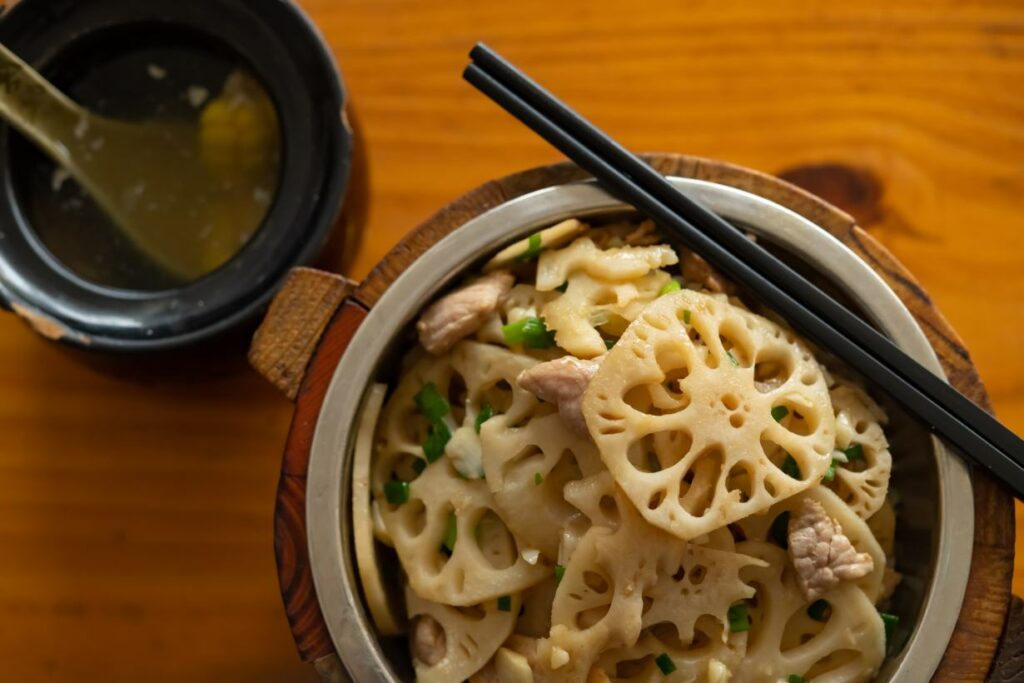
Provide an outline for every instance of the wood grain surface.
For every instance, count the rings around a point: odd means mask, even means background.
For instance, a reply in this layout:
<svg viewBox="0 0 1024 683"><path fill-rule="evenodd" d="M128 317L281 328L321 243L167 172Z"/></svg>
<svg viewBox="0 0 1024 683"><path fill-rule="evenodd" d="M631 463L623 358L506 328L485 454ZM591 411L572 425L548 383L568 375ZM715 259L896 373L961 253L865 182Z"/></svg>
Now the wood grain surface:
<svg viewBox="0 0 1024 683"><path fill-rule="evenodd" d="M683 151L783 174L847 208L919 278L969 346L1000 418L1024 433L1024 358L1015 349L1024 335L1024 47L1024 7L1022 3L866 0L850 3L780 0L776 2L515 2L368 0L304 0L344 69L364 150L367 184L351 198L354 215L366 215L363 237L347 274L360 279L407 230L455 197L489 179L559 158L458 78L473 41L487 40L633 149ZM273 499L292 405L244 365L244 343L160 363L103 363L44 342L11 316L0 317L0 657L0 681L260 683L314 680L311 669L299 663L281 606L273 560Z"/></svg>

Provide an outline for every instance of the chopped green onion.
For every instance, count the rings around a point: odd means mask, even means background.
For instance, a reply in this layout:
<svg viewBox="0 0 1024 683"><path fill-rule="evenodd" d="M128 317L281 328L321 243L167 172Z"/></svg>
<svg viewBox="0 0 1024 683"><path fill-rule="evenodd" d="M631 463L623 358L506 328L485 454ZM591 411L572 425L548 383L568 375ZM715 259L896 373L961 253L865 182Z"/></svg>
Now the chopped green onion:
<svg viewBox="0 0 1024 683"><path fill-rule="evenodd" d="M565 293L567 291L569 283L566 281L561 285L557 287L555 291L557 291L561 293Z"/></svg>
<svg viewBox="0 0 1024 683"><path fill-rule="evenodd" d="M798 464L791 454L788 454L781 468L784 473L793 478L798 480L802 479L802 474Z"/></svg>
<svg viewBox="0 0 1024 683"><path fill-rule="evenodd" d="M836 461L832 460L829 465L824 475L823 481L830 482L834 481L836 474Z"/></svg>
<svg viewBox="0 0 1024 683"><path fill-rule="evenodd" d="M805 683L805 680L803 676L796 674L790 674L787 679L787 683Z"/></svg>
<svg viewBox="0 0 1024 683"><path fill-rule="evenodd" d="M385 496L388 502L393 505L401 505L409 501L409 483L401 480L394 479L385 483L383 488Z"/></svg>
<svg viewBox="0 0 1024 683"><path fill-rule="evenodd" d="M769 532L772 539L779 546L784 550L788 550L788 527L791 513L787 510L778 515L771 525Z"/></svg>
<svg viewBox="0 0 1024 683"><path fill-rule="evenodd" d="M511 597L507 595L504 596L500 596L497 600L497 610L505 612L511 612Z"/></svg>
<svg viewBox="0 0 1024 683"><path fill-rule="evenodd" d="M831 605L824 599L819 599L812 603L806 610L809 617L820 622L826 620Z"/></svg>
<svg viewBox="0 0 1024 683"><path fill-rule="evenodd" d="M746 603L740 603L730 607L728 611L728 617L730 632L737 633L748 631L750 628L750 620Z"/></svg>
<svg viewBox="0 0 1024 683"><path fill-rule="evenodd" d="M439 459L444 453L445 448L451 437L451 433L447 426L444 422L438 421L431 426L426 439L422 444L425 458L428 463L432 463Z"/></svg>
<svg viewBox="0 0 1024 683"><path fill-rule="evenodd" d="M679 281L672 279L663 286L659 291L658 296L663 296L683 289Z"/></svg>
<svg viewBox="0 0 1024 683"><path fill-rule="evenodd" d="M676 671L677 668L673 661L667 653L662 653L655 659L655 663L664 675L668 675Z"/></svg>
<svg viewBox="0 0 1024 683"><path fill-rule="evenodd" d="M688 325L691 323L691 311L687 309L684 309L683 314L683 322Z"/></svg>
<svg viewBox="0 0 1024 683"><path fill-rule="evenodd" d="M775 421L779 422L786 417L789 413L789 408L783 405L782 405L771 408L771 413L772 416Z"/></svg>
<svg viewBox="0 0 1024 683"><path fill-rule="evenodd" d="M442 545L449 553L453 553L457 538L457 518L453 511L447 519Z"/></svg>
<svg viewBox="0 0 1024 683"><path fill-rule="evenodd" d="M885 634L887 652L890 647L895 629L899 622L900 621L899 616L893 614L879 611L879 615L883 622Z"/></svg>
<svg viewBox="0 0 1024 683"><path fill-rule="evenodd" d="M543 349L552 347L555 342L555 334L547 329L543 318L531 317L509 324L502 327L502 332L506 342L510 345L522 344L529 348Z"/></svg>
<svg viewBox="0 0 1024 683"><path fill-rule="evenodd" d="M615 345L617 341L618 340L610 339L605 339L604 342L605 345L607 350L611 350Z"/></svg>
<svg viewBox="0 0 1024 683"><path fill-rule="evenodd" d="M537 472L534 477L534 481L535 485L539 486L543 483L544 479L543 475L539 472Z"/></svg>
<svg viewBox="0 0 1024 683"><path fill-rule="evenodd" d="M476 434L479 434L483 423L493 417L493 410L489 404L485 402L481 407L479 412L475 419L474 425Z"/></svg>
<svg viewBox="0 0 1024 683"><path fill-rule="evenodd" d="M450 412L450 407L448 402L439 391L437 386L432 382L427 382L415 396L414 400L420 412L432 423L438 421Z"/></svg>
<svg viewBox="0 0 1024 683"><path fill-rule="evenodd" d="M557 564L554 568L554 575L556 580L556 584L560 583L565 573L565 568L562 564Z"/></svg>
<svg viewBox="0 0 1024 683"><path fill-rule="evenodd" d="M726 355L733 365L735 367L739 367L739 362L735 357L730 350L726 350Z"/></svg>
<svg viewBox="0 0 1024 683"><path fill-rule="evenodd" d="M416 458L412 464L412 468L416 475L421 475L428 465L427 461L421 458Z"/></svg>
<svg viewBox="0 0 1024 683"><path fill-rule="evenodd" d="M529 260L536 257L541 252L542 244L542 239L540 233L534 233L528 237L528 245L526 251L515 259L520 262Z"/></svg>
<svg viewBox="0 0 1024 683"><path fill-rule="evenodd" d="M864 460L864 455L863 446L860 444L853 444L843 451L849 461L858 460Z"/></svg>

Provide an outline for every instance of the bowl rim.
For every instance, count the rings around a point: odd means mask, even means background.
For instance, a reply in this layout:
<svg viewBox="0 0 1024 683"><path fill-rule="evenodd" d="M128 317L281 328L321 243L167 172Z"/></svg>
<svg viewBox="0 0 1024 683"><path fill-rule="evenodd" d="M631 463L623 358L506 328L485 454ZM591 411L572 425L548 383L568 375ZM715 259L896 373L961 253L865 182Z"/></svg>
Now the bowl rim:
<svg viewBox="0 0 1024 683"><path fill-rule="evenodd" d="M425 252L400 275L373 306L336 367L317 420L309 462L306 509L311 567L320 606L337 652L356 681L397 680L381 648L360 597L351 550L349 508L351 438L365 392L373 381L388 343L428 301L474 263L514 239L568 217L606 214L631 210L590 180L540 189L497 206L463 224ZM868 318L895 342L936 374L945 377L934 350L911 313L880 275L836 238L808 219L771 200L734 187L690 178L670 177L672 183L723 216L747 225L756 234L764 234L842 287ZM921 612L903 651L890 669L890 680L928 680L938 667L956 623L967 585L973 546L974 508L969 469L932 436L933 455L938 475L938 534L931 581L925 591Z"/></svg>

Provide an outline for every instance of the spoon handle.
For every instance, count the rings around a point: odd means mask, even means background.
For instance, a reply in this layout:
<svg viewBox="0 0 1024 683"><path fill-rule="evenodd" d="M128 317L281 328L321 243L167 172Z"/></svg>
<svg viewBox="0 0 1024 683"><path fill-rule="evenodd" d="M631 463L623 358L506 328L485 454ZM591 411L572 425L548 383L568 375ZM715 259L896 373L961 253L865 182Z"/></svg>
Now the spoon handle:
<svg viewBox="0 0 1024 683"><path fill-rule="evenodd" d="M63 166L70 166L72 161L72 149L82 143L90 123L90 114L54 87L37 72L6 47L0 43L0 116L42 148Z"/></svg>

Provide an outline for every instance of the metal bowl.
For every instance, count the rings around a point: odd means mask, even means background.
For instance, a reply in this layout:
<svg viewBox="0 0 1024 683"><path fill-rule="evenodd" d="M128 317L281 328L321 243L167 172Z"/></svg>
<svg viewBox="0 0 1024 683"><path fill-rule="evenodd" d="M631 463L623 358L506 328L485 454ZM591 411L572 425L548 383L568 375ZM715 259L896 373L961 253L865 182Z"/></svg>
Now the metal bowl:
<svg viewBox="0 0 1024 683"><path fill-rule="evenodd" d="M629 213L630 209L591 182L547 188L507 202L466 223L431 248L394 281L363 322L336 369L323 404L312 445L307 488L308 539L313 573L321 608L335 646L352 679L360 683L404 680L411 671L404 648L378 638L360 596L351 539L350 483L354 429L366 389L374 381L388 381L396 364L388 362L410 346L409 324L426 304L458 277L504 245L571 215L599 221ZM899 500L895 566L906 577L894 597L895 609L901 614L900 654L886 661L876 681L928 681L936 670L955 625L966 588L972 551L974 509L968 470L964 464L894 405L883 403L892 418L888 432L894 455L892 489ZM729 220L751 232L793 261L800 262L917 360L941 376L939 361L919 326L897 296L871 268L826 231L792 211L763 198L735 188L692 179L672 178L673 183Z"/></svg>

